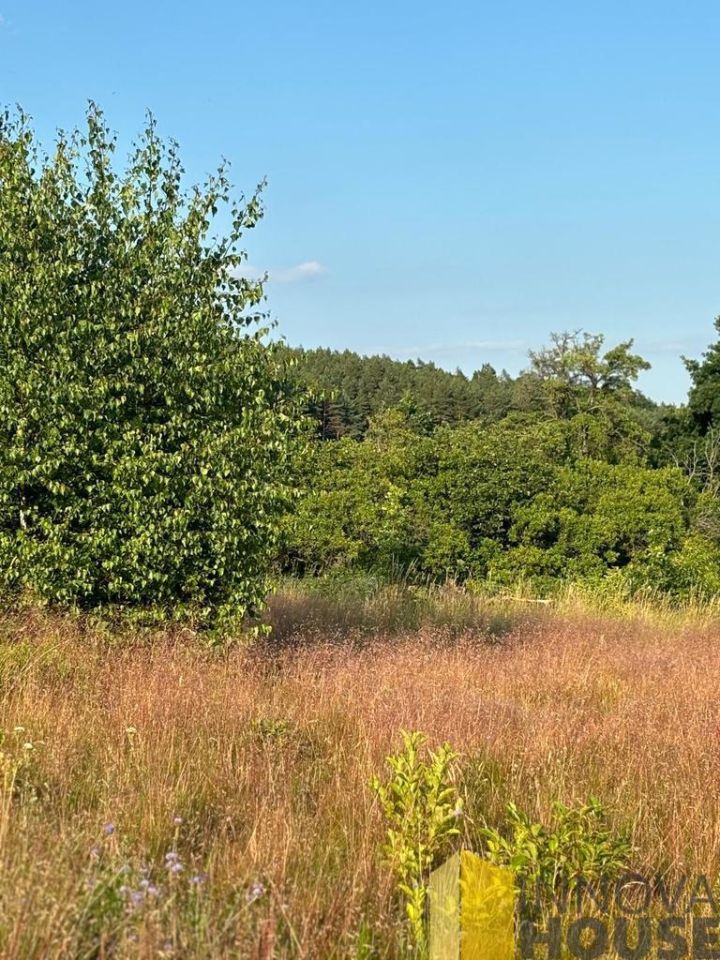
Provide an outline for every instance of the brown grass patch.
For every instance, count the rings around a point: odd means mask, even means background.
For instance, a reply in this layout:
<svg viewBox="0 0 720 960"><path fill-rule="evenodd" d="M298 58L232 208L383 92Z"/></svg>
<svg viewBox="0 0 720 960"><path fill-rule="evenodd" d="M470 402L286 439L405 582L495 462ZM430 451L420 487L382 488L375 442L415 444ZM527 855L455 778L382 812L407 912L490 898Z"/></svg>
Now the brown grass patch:
<svg viewBox="0 0 720 960"><path fill-rule="evenodd" d="M285 633L306 642L213 654L189 640L163 634L111 644L73 620L32 613L7 614L0 625L0 723L5 779L0 806L0 956L5 957L357 957L359 938L372 939L377 956L398 957L401 919L385 868L377 861L382 827L367 783L406 728L423 730L433 742L449 740L473 770L474 806L493 822L509 798L539 818L547 817L552 800L584 800L598 794L620 824L630 824L640 867L686 869L717 875L720 864L719 707L720 631L712 625L685 627L544 612L494 632L469 627L462 633L437 624L387 637L347 626L322 640L322 618L293 632L283 600ZM167 868L166 853L176 854L183 869L175 875Z"/></svg>

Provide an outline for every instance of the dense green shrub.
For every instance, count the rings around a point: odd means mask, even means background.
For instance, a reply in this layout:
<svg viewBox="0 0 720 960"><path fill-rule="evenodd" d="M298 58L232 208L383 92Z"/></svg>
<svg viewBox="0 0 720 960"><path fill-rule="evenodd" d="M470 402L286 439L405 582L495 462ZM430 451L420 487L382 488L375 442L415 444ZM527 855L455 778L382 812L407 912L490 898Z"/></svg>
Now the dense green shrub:
<svg viewBox="0 0 720 960"><path fill-rule="evenodd" d="M720 596L720 545L701 535L691 533L683 543L681 549L667 558L662 582L658 585L677 594L705 599Z"/></svg>
<svg viewBox="0 0 720 960"><path fill-rule="evenodd" d="M156 606L218 620L253 610L262 602L279 519L289 497L288 448L293 412L282 373L253 312L262 297L262 285L241 277L240 237L262 214L257 193L242 205L232 205L224 167L201 186L185 192L176 145L161 142L151 119L124 172L116 171L115 145L99 110L91 106L85 133L59 134L53 155L44 157L25 118L0 118L0 579L5 590L29 589L46 600L90 606L109 604ZM228 233L223 239L211 238L212 224L220 206L227 209Z"/></svg>
<svg viewBox="0 0 720 960"><path fill-rule="evenodd" d="M516 544L496 566L496 572L511 580L523 576L540 580L557 579L594 579L613 569L631 567L640 574L639 580L646 581L650 572L657 576L657 561L679 548L689 526L689 509L694 493L678 469L655 470L626 464L613 465L597 461L581 460L572 465L559 468L547 489L526 506L520 505L515 512L510 538Z"/></svg>
<svg viewBox="0 0 720 960"><path fill-rule="evenodd" d="M501 426L486 429L477 423L437 432L434 437L435 455L433 475L418 479L419 495L431 520L422 554L422 567L433 577L454 576L462 579L466 576L482 577L486 574L492 562L507 546L514 511L519 505L529 502L548 485L554 469L547 453L547 445L555 449L557 438L553 433L532 444L527 443L528 433L525 428L508 430Z"/></svg>
<svg viewBox="0 0 720 960"><path fill-rule="evenodd" d="M508 803L502 829L484 826L479 832L485 855L492 863L512 867L523 895L520 905L521 911L549 905L559 888L566 894L593 884L598 888L628 872L633 851L629 831L612 829L605 809L597 798L591 798L589 802L570 806L557 801L553 804L551 823L547 825L533 820L513 802Z"/></svg>
<svg viewBox="0 0 720 960"><path fill-rule="evenodd" d="M638 462L637 450L624 433L613 446L611 461L584 456L585 440L595 438L601 449L609 439L606 416L583 413L566 420L544 421L529 415L513 415L489 427L478 423L437 430L430 436L414 433L403 417L388 413L378 420L361 443L349 439L317 445L307 465L306 493L286 533L285 564L307 571L320 572L339 567L423 579L484 580L507 585L523 580L544 591L563 581L598 581L610 574L630 590L650 587L684 595L717 593L720 526L716 496L698 491L679 468L653 469Z"/></svg>
<svg viewBox="0 0 720 960"><path fill-rule="evenodd" d="M374 421L365 441L361 443L346 438L327 444L316 444L302 456L304 494L294 515L287 518L284 531L283 564L296 572L319 572L323 570L352 567L392 574L417 564L425 538L426 520L415 487L417 478L426 474L432 451L432 441L406 430L403 419L389 415Z"/></svg>

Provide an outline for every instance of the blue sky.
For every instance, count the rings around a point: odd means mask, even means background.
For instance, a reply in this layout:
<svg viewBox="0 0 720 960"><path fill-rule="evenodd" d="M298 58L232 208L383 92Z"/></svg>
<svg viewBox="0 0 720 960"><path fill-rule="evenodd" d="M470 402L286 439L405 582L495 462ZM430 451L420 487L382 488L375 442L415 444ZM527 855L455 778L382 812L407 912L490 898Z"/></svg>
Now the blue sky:
<svg viewBox="0 0 720 960"><path fill-rule="evenodd" d="M81 121L87 98L98 100L125 142L140 129L146 107L156 112L162 132L179 139L189 176L197 180L225 155L239 187L248 189L267 175L267 218L247 239L250 263L274 277L267 289L269 308L289 342L424 358L469 371L487 361L515 372L524 366L527 349L545 342L550 331L579 328L606 334L610 342L631 336L653 365L641 386L658 400L681 401L688 385L679 353L696 356L714 339L713 318L720 310L720 5L715 2L508 0L504 3L407 0L324 2L136 2L0 0L0 100L24 105L43 137Z"/></svg>

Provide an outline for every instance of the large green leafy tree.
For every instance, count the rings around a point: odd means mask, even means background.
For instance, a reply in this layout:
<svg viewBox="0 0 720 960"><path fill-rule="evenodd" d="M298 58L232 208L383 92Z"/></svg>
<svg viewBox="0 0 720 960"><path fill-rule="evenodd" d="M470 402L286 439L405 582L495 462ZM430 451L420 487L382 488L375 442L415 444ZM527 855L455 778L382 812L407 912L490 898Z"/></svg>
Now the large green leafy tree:
<svg viewBox="0 0 720 960"><path fill-rule="evenodd" d="M304 474L304 493L295 512L286 519L281 563L293 572L311 573L352 568L394 574L416 567L426 538L425 515L418 493L418 480L433 469L433 439L414 431L414 418L399 408L373 417L365 439L359 442L345 436L333 443L313 443L310 456L303 456L301 467Z"/></svg>
<svg viewBox="0 0 720 960"><path fill-rule="evenodd" d="M0 583L8 591L29 590L47 600L89 607L110 604L159 608L215 622L256 610L262 603L280 515L289 499L288 451L293 421L291 400L273 348L266 344L258 310L263 286L242 277L240 238L262 215L257 192L245 203L233 204L225 168L189 191L183 189L183 170L175 144L163 144L151 118L124 171L117 171L114 141L98 108L90 106L85 131L58 135L52 155L43 154L25 117L6 114L0 119ZM219 240L210 235L219 209L224 208L227 234Z"/></svg>
<svg viewBox="0 0 720 960"><path fill-rule="evenodd" d="M516 382L514 406L518 409L541 410L557 418L574 421L583 456L607 459L612 462L646 459L656 424L655 406L634 388L634 383L642 371L649 369L650 364L640 356L631 352L634 341L628 340L604 351L604 336L575 331L571 333L551 334L551 344L538 351L530 351L531 367Z"/></svg>
<svg viewBox="0 0 720 960"><path fill-rule="evenodd" d="M638 355L631 353L633 341L628 340L603 353L604 337L578 331L571 333L551 334L551 345L538 351L530 351L531 372L545 383L555 411L563 417L579 412L594 412L610 398L628 401L632 399L633 390L632 385L641 371L649 369L651 364Z"/></svg>

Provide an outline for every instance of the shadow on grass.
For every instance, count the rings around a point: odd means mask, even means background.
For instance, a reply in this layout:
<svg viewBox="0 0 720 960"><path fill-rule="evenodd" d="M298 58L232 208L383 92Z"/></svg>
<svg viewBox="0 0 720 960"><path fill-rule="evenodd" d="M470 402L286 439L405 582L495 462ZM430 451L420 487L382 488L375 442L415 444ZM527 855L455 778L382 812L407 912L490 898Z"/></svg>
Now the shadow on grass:
<svg viewBox="0 0 720 960"><path fill-rule="evenodd" d="M455 586L416 586L405 583L389 583L367 576L355 576L282 581L270 602L266 621L272 626L271 644L296 645L321 639L325 642L361 642L365 639L425 634L436 640L473 639L487 643L499 644L522 626L547 618L546 608L508 599L479 596Z"/></svg>

